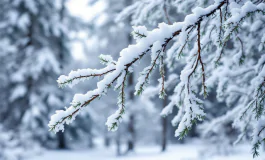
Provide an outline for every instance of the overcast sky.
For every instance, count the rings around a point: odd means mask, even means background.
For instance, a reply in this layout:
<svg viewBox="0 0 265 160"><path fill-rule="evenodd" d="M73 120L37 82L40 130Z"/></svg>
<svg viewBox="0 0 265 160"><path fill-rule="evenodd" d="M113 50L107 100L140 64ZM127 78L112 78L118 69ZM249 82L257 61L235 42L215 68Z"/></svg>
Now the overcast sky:
<svg viewBox="0 0 265 160"><path fill-rule="evenodd" d="M92 5L94 6L89 6L88 4L90 0L69 0L67 4L67 6L72 14L82 17L84 20L89 21L96 15L101 12L105 8L105 4L104 1L97 1L97 2Z"/></svg>
<svg viewBox="0 0 265 160"><path fill-rule="evenodd" d="M68 0L67 5L67 7L71 13L75 16L81 17L81 18L87 22L89 22L99 13L104 9L104 2L102 1L98 1L98 2L93 4L93 6L89 5L89 1L91 0ZM82 45L82 43L78 42L74 42L72 48L73 57L77 60L86 60L87 58L85 55L87 55L87 53L85 54ZM76 35L80 36L85 35L82 33ZM89 42L89 38L86 42L87 43Z"/></svg>

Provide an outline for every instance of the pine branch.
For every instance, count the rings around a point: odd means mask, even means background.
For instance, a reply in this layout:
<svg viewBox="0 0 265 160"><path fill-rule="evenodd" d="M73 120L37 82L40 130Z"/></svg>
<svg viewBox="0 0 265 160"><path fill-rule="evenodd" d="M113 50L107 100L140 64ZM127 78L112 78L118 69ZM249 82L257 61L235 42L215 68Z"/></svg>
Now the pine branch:
<svg viewBox="0 0 265 160"><path fill-rule="evenodd" d="M199 22L197 30L198 36L196 37L198 37L197 41L198 49L198 59L200 63L202 71L202 85L204 98L206 98L208 94L206 89L207 89L206 85L205 84L205 78L206 80L205 76L205 72L204 65L202 61L201 54L201 50L200 35L200 24Z"/></svg>
<svg viewBox="0 0 265 160"><path fill-rule="evenodd" d="M161 82L161 86L159 94L159 98L164 99L166 95L165 88L165 71L164 64L163 55L161 55L160 58L160 68Z"/></svg>
<svg viewBox="0 0 265 160"><path fill-rule="evenodd" d="M62 81L58 80L57 82L58 82L59 87L65 87L65 86L70 84L74 82L72 81L78 80L87 79L95 77L100 77L105 75L116 70L115 69L114 67L113 69L111 69L101 73L93 73L88 75L84 75L76 76L72 78L67 79Z"/></svg>
<svg viewBox="0 0 265 160"><path fill-rule="evenodd" d="M105 88L108 88L118 79L122 72L127 70L137 61L149 51L152 47L152 44L148 49L144 51L138 56L134 58L129 62L123 65L119 64L115 65L116 66L123 67L118 69L117 71L117 67L107 70L105 75L109 75L110 74L115 75L115 76L108 80L104 79L100 82L104 84L106 80L107 81L110 82L103 88L99 88L93 91L92 93L94 92L98 92L99 93L92 96L87 100L83 102L80 102L80 105L74 110L70 113L66 112L70 115L62 117L60 121L53 122L62 115L60 115L55 114L53 119L49 122L50 130L54 130L56 132L62 129L63 126L57 126L59 125L63 125L69 117L71 120L73 116L74 118L80 110L82 108L87 105L92 101L99 97L104 93L105 93ZM217 5L217 6L207 13L204 14L199 17L197 21L192 24L189 25L185 28L180 29L174 32L171 37L167 37L162 45L162 50L164 54L167 45L174 37L180 34L182 30L186 31L198 25L203 19L212 15L225 4L228 2L224 0ZM155 66L154 62L151 67L151 68L146 76L146 80L148 79L151 72ZM160 53L159 53L155 60L155 63L158 58ZM197 67L198 62L198 58L196 64ZM72 121L67 121L68 124ZM123 59L123 56L119 57ZM149 37L145 37L145 39L147 38ZM132 49L132 46L128 46L131 47ZM191 74L189 77L190 78Z"/></svg>
<svg viewBox="0 0 265 160"><path fill-rule="evenodd" d="M114 114L109 117L107 122L106 123L107 127L108 125L108 130L112 131L116 131L118 128L120 121L121 123L122 117L125 113L125 94L126 80L128 72L127 70L126 70L123 77L122 77L123 79L122 84L118 87L120 91L119 94L118 99L118 103L119 109Z"/></svg>
<svg viewBox="0 0 265 160"><path fill-rule="evenodd" d="M184 48L185 48L187 43L188 43L189 39L189 36L191 32L192 32L195 27L192 27L189 31L188 33L184 44L181 48L178 54L178 58L180 58L183 52Z"/></svg>
<svg viewBox="0 0 265 160"><path fill-rule="evenodd" d="M144 76L144 80L141 82L140 83L139 87L137 87L137 89L134 94L137 95L141 95L144 90L145 86L149 83L149 79L150 75L155 68L157 64L157 61L160 56L161 50L160 50L156 52L158 52L158 53L156 57L151 64L151 66L146 67L142 73L142 76Z"/></svg>

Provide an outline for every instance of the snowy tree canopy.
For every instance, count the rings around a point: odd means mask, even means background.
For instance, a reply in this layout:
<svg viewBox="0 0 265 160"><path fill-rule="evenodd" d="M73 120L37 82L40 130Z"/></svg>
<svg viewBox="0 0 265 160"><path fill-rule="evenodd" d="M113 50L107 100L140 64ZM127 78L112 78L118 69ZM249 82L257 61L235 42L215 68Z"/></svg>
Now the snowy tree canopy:
<svg viewBox="0 0 265 160"><path fill-rule="evenodd" d="M50 130L57 132L64 129L64 123L68 124L72 122L79 113L94 100L100 98L107 93L108 89L114 85L114 89L119 92L118 101L118 110L108 118L106 124L109 130L115 131L118 127L126 110L125 103L125 94L126 80L137 63L144 56L150 55L150 64L140 73L137 84L135 86L135 95L140 95L149 83L150 77L157 66L161 75L158 93L160 98L166 97L166 89L164 71L164 65L173 71L176 64L183 64L184 66L181 73L169 73L172 74L179 74L180 80L175 87L173 95L169 95L171 100L167 107L161 112L165 116L171 113L175 105L179 111L173 120L178 126L174 135L182 139L187 135L193 124L203 120L206 115L204 110L202 97L206 98L210 90L216 89L217 95L217 99L224 102L231 107L225 115L211 121L207 126L204 132L209 132L214 129L218 129L218 125L228 120L233 120L233 126L242 132L238 140L250 132L252 136L253 152L253 156L257 156L259 147L265 140L264 102L265 96L265 57L264 53L265 47L265 4L263 0L221 0L201 1L189 0L184 1L176 0L167 2L171 5L175 5L178 11L183 11L186 15L183 22L176 22L172 24L160 23L156 29L149 30L144 26L133 27L132 34L136 41L136 43L127 47L120 52L120 56L116 62L110 55L100 55L100 61L107 66L101 69L82 69L70 72L67 76L63 75L58 78L58 82L60 87L68 86L72 87L82 81L97 77L103 77L97 84L97 88L84 94L76 94L73 99L70 107L56 112L51 118L49 124ZM142 6L135 3L124 10L120 18L127 14L134 14L133 11ZM154 1L148 1L150 7L155 6L159 0ZM141 16L133 16L135 22L140 21ZM184 5L187 8L193 8L192 13L186 12L189 9L183 9Z"/></svg>
<svg viewBox="0 0 265 160"><path fill-rule="evenodd" d="M39 0L35 1L27 0L1 0L0 5L0 39L1 43L0 48L0 66L1 64L0 75L1 83L0 88L3 91L0 96L1 101L0 114L0 159L21 159L25 157L28 151L36 154L33 144L42 147L55 146L58 135L56 137L47 131L47 124L49 121L49 117L56 109L60 109L67 100L69 92L59 90L54 79L60 75L66 68L64 64L70 66L69 61L71 58L70 44L72 41L71 33L75 32L83 27L81 20L71 15L66 7L66 0Z"/></svg>

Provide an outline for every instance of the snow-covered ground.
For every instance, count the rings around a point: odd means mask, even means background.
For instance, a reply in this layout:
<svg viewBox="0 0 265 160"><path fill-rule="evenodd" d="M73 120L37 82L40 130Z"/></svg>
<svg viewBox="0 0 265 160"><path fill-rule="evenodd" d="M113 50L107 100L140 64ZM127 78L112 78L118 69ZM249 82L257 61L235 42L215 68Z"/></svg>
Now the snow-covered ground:
<svg viewBox="0 0 265 160"><path fill-rule="evenodd" d="M170 145L167 151L163 153L160 152L160 148L152 146L153 147L137 147L136 152L125 156L116 157L115 152L115 148L110 149L98 148L90 150L77 150L71 151L73 150L57 151L46 151L42 154L38 156L34 157L28 160L252 160L251 151L249 147L243 146L239 147L234 154L229 155L225 156L218 156L207 158L200 157L200 151L204 148L198 144L194 144L190 145L184 144L186 145ZM258 158L255 158L255 160L265 160L265 155L261 154Z"/></svg>

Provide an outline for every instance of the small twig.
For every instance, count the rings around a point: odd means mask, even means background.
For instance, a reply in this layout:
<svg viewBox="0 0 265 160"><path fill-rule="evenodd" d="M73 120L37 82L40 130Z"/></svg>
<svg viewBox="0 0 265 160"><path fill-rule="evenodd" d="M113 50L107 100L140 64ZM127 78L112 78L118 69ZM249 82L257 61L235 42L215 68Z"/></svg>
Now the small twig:
<svg viewBox="0 0 265 160"><path fill-rule="evenodd" d="M187 36L187 37L184 44L181 49L179 53L178 54L179 59L181 55L181 54L183 51L185 47L189 40L189 35L192 31L194 28L193 26L188 33Z"/></svg>
<svg viewBox="0 0 265 160"><path fill-rule="evenodd" d="M205 82L205 78L206 80L205 75L205 71L203 62L201 56L201 51L200 36L200 24L199 22L197 30L198 34L198 38L197 42L198 48L198 59L200 63L202 71L202 84L204 93L204 97L208 96L207 95L206 87Z"/></svg>
<svg viewBox="0 0 265 160"><path fill-rule="evenodd" d="M113 69L109 70L100 74L93 74L82 76L78 76L71 79L64 81L66 82L59 83L59 85L64 85L68 83L77 79L87 78L94 77L100 77L108 73L116 70L117 69Z"/></svg>
<svg viewBox="0 0 265 160"><path fill-rule="evenodd" d="M262 128L259 132L258 135L259 137L260 135L265 128L265 126L263 127Z"/></svg>
<svg viewBox="0 0 265 160"><path fill-rule="evenodd" d="M228 11L229 0L227 0L225 10L225 14L224 16L225 22L227 17Z"/></svg>
<svg viewBox="0 0 265 160"><path fill-rule="evenodd" d="M243 55L244 49L243 42L237 35L237 39L240 41L242 53Z"/></svg>
<svg viewBox="0 0 265 160"><path fill-rule="evenodd" d="M169 17L166 4L166 0L164 0L164 3L163 8L165 16L168 22L168 24L172 24Z"/></svg>
<svg viewBox="0 0 265 160"><path fill-rule="evenodd" d="M220 22L219 35L219 43L221 46L222 42L221 38L222 30L223 21L222 16L222 9L221 8L219 9L220 13L219 11L220 15Z"/></svg>

